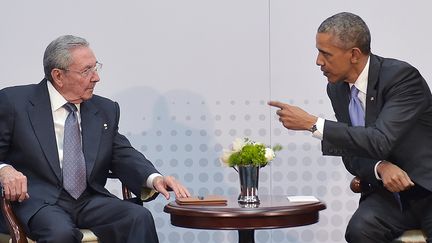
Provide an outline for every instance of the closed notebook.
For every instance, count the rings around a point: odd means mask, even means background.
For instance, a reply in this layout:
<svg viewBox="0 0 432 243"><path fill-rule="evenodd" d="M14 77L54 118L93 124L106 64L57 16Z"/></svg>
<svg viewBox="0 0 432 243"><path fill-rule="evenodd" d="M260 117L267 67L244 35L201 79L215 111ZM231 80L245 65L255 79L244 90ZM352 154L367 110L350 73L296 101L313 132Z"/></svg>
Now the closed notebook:
<svg viewBox="0 0 432 243"><path fill-rule="evenodd" d="M182 198L178 198L176 199L176 203L180 205L225 205L227 204L227 200L224 196L218 195L206 195L208 196L200 197L194 197Z"/></svg>

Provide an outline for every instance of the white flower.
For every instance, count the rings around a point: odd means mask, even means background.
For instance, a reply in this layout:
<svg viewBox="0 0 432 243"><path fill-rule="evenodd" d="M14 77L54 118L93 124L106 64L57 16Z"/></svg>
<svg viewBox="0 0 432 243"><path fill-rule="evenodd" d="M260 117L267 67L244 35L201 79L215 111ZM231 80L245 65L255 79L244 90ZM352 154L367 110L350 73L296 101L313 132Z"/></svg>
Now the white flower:
<svg viewBox="0 0 432 243"><path fill-rule="evenodd" d="M268 162L273 160L275 158L275 154L273 150L270 148L266 148L265 151L265 157Z"/></svg>
<svg viewBox="0 0 432 243"><path fill-rule="evenodd" d="M228 165L228 162L230 157L234 152L230 150L223 149L223 153L221 157L221 161L225 164Z"/></svg>
<svg viewBox="0 0 432 243"><path fill-rule="evenodd" d="M239 151L243 148L246 143L245 139L240 138L236 138L233 142L232 145L232 149L234 152L238 152Z"/></svg>

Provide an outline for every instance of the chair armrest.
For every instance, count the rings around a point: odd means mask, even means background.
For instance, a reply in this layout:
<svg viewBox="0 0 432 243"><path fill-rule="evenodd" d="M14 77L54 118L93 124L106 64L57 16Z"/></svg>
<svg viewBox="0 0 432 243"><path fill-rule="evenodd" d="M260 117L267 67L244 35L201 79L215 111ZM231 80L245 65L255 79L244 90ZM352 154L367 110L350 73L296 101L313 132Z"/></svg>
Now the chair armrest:
<svg viewBox="0 0 432 243"><path fill-rule="evenodd" d="M28 243L25 233L21 225L15 215L11 206L10 201L5 198L3 194L3 190L2 189L1 194L0 204L3 215L4 218L9 229L10 235L12 242L13 243Z"/></svg>
<svg viewBox="0 0 432 243"><path fill-rule="evenodd" d="M361 179L357 176L353 178L350 183L350 189L355 193L360 193L362 192Z"/></svg>

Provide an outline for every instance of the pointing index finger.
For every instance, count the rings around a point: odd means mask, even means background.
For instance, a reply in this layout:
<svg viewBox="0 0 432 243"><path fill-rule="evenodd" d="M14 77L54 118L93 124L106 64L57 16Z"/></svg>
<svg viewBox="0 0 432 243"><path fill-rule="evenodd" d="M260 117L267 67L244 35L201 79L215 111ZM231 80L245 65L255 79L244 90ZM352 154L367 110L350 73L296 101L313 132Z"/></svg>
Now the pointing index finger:
<svg viewBox="0 0 432 243"><path fill-rule="evenodd" d="M285 104L281 102L277 101L270 101L269 100L268 105L282 109L283 107L284 109Z"/></svg>

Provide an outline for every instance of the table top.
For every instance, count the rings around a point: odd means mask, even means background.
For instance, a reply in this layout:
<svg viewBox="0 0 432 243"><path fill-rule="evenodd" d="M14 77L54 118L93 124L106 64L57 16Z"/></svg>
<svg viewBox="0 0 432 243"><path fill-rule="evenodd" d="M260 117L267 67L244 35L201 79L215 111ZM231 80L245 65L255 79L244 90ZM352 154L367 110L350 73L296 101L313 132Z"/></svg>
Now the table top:
<svg viewBox="0 0 432 243"><path fill-rule="evenodd" d="M322 202L291 202L284 196L259 196L261 203L255 207L249 205L243 206L238 204L237 199L233 197L228 199L227 205L217 206L211 205L179 205L175 202L171 202L164 207L164 212L171 214L171 224L177 226L189 228L210 229L235 229L239 230L246 229L265 229L291 227L312 224L318 222L319 216L318 214L320 210L324 210L327 206Z"/></svg>

